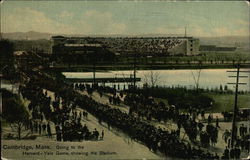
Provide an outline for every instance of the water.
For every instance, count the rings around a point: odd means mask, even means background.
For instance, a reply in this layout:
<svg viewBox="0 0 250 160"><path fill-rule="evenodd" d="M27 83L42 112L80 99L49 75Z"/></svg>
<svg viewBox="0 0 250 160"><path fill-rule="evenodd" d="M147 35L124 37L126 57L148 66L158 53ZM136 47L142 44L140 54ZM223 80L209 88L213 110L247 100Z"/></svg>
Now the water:
<svg viewBox="0 0 250 160"><path fill-rule="evenodd" d="M228 89L235 90L235 85L230 85L226 83L235 83L237 78L230 78L227 76L234 76L237 74L232 72L226 72L229 71L234 71L234 69L204 69L200 70L190 69L182 69L180 70L138 70L136 73L136 77L142 78L140 82L137 82L137 86L142 87L145 82L149 82L147 83L150 84L150 76L157 77L152 79L156 79L156 85L164 87L169 86L185 86L188 88L195 88L195 80L196 82L200 71L199 86L201 88L208 89L214 89L219 88L221 84L223 87L227 84ZM96 78L119 77L130 77L130 75L133 75L133 70L129 70L125 71L118 71L100 72L96 72ZM93 72L62 72L68 78L93 78ZM239 75L249 76L246 78L240 78L239 82L244 83L248 83L245 85L239 85L239 91L250 91L250 73L243 73L243 72ZM113 86L114 84L110 83L105 85ZM120 83L122 87L125 83Z"/></svg>

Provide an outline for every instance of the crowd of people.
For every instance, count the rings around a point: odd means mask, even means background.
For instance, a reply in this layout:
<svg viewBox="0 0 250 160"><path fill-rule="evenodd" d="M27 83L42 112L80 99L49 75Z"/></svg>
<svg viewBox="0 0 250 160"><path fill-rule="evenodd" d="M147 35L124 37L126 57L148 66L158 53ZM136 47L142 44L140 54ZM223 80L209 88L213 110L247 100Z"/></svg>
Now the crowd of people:
<svg viewBox="0 0 250 160"><path fill-rule="evenodd" d="M190 113L180 113L180 111L174 106L170 106L166 105L162 102L156 102L153 98L147 97L141 94L140 95L136 94L127 94L124 100L126 105L127 103L130 107L129 114L135 113L137 114L139 118L145 117L147 120L151 121L152 119L153 118L159 122L164 121L171 120L177 124L178 128L178 133L183 126L183 130L184 129L190 140L190 141L194 142L197 141L198 136L199 134L201 145L204 146L209 146L210 142L213 146L216 142L217 144L218 133L218 129L214 126L209 123L206 127L206 128L207 129L203 130L204 125L199 120L198 122L196 118L197 116L190 111Z"/></svg>
<svg viewBox="0 0 250 160"><path fill-rule="evenodd" d="M250 119L250 111L248 110L244 110L242 111L238 110L237 115L238 117L237 118L243 121L249 121ZM221 114L223 115L224 119L225 122L232 121L233 117L233 112L223 111Z"/></svg>
<svg viewBox="0 0 250 160"><path fill-rule="evenodd" d="M180 128L183 127L191 142L195 142L199 137L200 143L202 147L207 147L211 145L214 146L217 142L218 136L218 132L220 127L219 124L218 117L216 117L216 125L212 125L213 117L210 113L207 120L208 124L204 128L205 124L200 121L201 120L197 121L197 113L190 109L187 113L179 113L178 109L173 106L168 106L161 102L157 103L152 97L144 97L143 95L131 94L127 93L124 99L125 103L130 106L129 115L136 116L140 120L146 119L150 121L154 119L160 122L161 121L172 120L177 123L178 128L176 131L172 131L171 134L175 134L175 138L179 138L180 134ZM247 150L248 142L243 138L240 139L238 138L236 146L239 146L240 143L242 147L236 147L237 153L235 157L237 157L239 151L243 150ZM239 129L240 135L246 135L247 131L247 126L241 125ZM108 91L104 91L104 89L98 88L98 92L112 93L117 96L116 92L112 88L112 92ZM203 120L201 121L206 122L205 120L204 111L200 113ZM156 150L154 145L149 148L152 150ZM230 137L230 134L227 136Z"/></svg>
<svg viewBox="0 0 250 160"><path fill-rule="evenodd" d="M174 130L170 132L153 126L137 117L130 114L124 113L118 109L112 108L108 105L99 103L95 101L87 96L80 94L69 87L67 89L59 91L58 94L63 98L71 99L71 102L89 112L99 119L101 119L100 121L108 124L108 126L114 127L119 129L130 136L133 140L142 142L152 151L160 151L167 156L177 157L182 158L200 158L207 159L205 158L213 159L217 159L218 156L202 150L202 149L192 146L185 142L181 141L178 137L178 132Z"/></svg>
<svg viewBox="0 0 250 160"><path fill-rule="evenodd" d="M136 113L140 119L145 117L148 120L152 120L152 118L154 118L160 122L163 120L164 121L166 121L170 119L177 119L177 117L173 117L178 114L173 112L178 112L178 110L176 110L174 106L169 107L162 102L157 103L152 97L148 97L144 96L141 94L127 94L125 98L124 99L124 103L130 106L129 113L130 114Z"/></svg>
<svg viewBox="0 0 250 160"><path fill-rule="evenodd" d="M242 151L246 151L248 154L250 151L250 140L249 142L250 136L250 126L248 130L246 125L242 124L240 124L240 127L238 127L236 126L235 132L240 136L237 136L236 135L234 144L235 143L234 147L231 147L231 137L232 131L226 130L224 132L222 136L222 138L227 144L227 146L225 150L224 149L223 157L226 159L230 158L232 159L240 157Z"/></svg>
<svg viewBox="0 0 250 160"><path fill-rule="evenodd" d="M19 89L22 94L23 98L25 98L29 100L30 102L28 105L28 109L30 114L30 118L29 119L27 123L26 121L26 128L30 130L32 134L35 133L39 133L39 135L43 134L47 134L47 135L50 139L52 136L51 128L50 123L47 122L46 119L51 112L50 106L51 100L51 98L46 96L46 93L44 94L41 88L38 87L29 83L26 85L29 87L22 86L21 85Z"/></svg>
<svg viewBox="0 0 250 160"><path fill-rule="evenodd" d="M84 111L77 111L75 105L69 101L63 99L57 94L55 94L55 100L52 100L50 96L47 95L47 91L43 91L42 88L32 84L32 82L25 86L21 86L20 90L24 98L28 99L30 102L28 106L29 111L31 114L29 121L27 124L26 128L31 130L31 133L39 133L39 135L46 134L48 138L52 138L53 134L52 133L52 122L54 123L55 129L56 141L71 141L94 140L99 140L103 139L104 133L102 130L101 137L99 132L95 129L94 131L90 131L87 126L82 124L82 120L87 120L88 116L88 112Z"/></svg>
<svg viewBox="0 0 250 160"><path fill-rule="evenodd" d="M130 136L133 140L138 141L144 144L152 151L159 151L167 156L179 158L192 159L219 159L219 155L211 153L205 149L192 145L188 142L182 141L179 136L179 130L182 126L189 137L189 139L195 139L195 135L193 138L193 132L201 133L206 132L208 135L214 132L214 127L210 127L212 131L209 130L209 124L204 132L202 123L193 123L195 122L192 114L181 113L173 106L167 106L161 103L157 103L152 99L145 98L149 104L146 108L147 112L151 112L151 109L156 109L150 105L157 105L159 109L163 109L169 112L167 118L175 121L178 126L177 130L168 131L164 129L155 127L147 121L143 120L144 114L141 114L142 117L133 115L133 113L138 114L139 109L135 106L129 105L133 108L130 114L125 113L116 108L112 108L108 105L99 103L92 99L91 97L81 94L71 86L65 85L58 87L56 83L52 83L47 86L42 86L47 88L56 93L54 103L43 108L39 103L39 108L36 116L41 118L40 114L44 114L44 119L50 120L56 125L55 129L59 135L57 136L57 140L73 141L69 137L76 137L77 140L93 139L97 140L103 138L104 133L97 133L95 129L91 134L91 137L86 131L85 126L80 126L78 118L83 117L83 113L79 113L75 112L76 105L82 109L87 113L90 113L103 122L107 123L111 127L117 128ZM32 87L37 89L35 92L40 93L41 97L48 97L45 92L37 91L42 89L37 86L40 84L32 84L32 80L29 85L26 85L24 90L30 91ZM154 117L159 111L155 110L155 113L150 116L152 118L158 119ZM38 97L33 97L34 100L39 101ZM28 96L34 96L31 91ZM58 107L58 100L62 105ZM143 99L143 96L137 99ZM75 134L79 134L79 136L75 136ZM140 107L145 107L145 105ZM64 136L68 134L68 136Z"/></svg>
<svg viewBox="0 0 250 160"><path fill-rule="evenodd" d="M149 36L148 38L142 37L135 38L125 37L108 38L100 37L93 37L95 38L88 37L84 37L86 38L79 40L75 40L77 41L72 43L88 43L101 44L115 53L121 53L130 54L135 52L135 51L143 56L156 55L161 55L161 54L165 55L167 54L169 49L173 48L176 46L180 45L183 41L184 40L176 38L158 37L150 38Z"/></svg>
<svg viewBox="0 0 250 160"><path fill-rule="evenodd" d="M229 160L230 159L235 160L239 160L240 158L241 152L240 148L236 146L237 147L234 147L230 149L227 147L226 148L224 151L223 156L220 158L223 160Z"/></svg>

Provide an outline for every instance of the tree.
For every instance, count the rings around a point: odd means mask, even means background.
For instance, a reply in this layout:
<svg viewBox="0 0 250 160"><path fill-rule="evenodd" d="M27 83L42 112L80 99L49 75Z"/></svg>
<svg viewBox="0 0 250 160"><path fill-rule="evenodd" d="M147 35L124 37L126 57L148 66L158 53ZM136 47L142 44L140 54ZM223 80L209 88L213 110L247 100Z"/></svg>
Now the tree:
<svg viewBox="0 0 250 160"><path fill-rule="evenodd" d="M225 92L226 91L228 90L228 86L226 84L224 87Z"/></svg>
<svg viewBox="0 0 250 160"><path fill-rule="evenodd" d="M193 71L191 71L195 84L195 88L198 93L199 87L199 83L201 71L201 68L200 68L196 70L195 69L196 73Z"/></svg>
<svg viewBox="0 0 250 160"><path fill-rule="evenodd" d="M13 56L14 50L14 44L8 40L0 40L0 58L1 64L6 65L8 65L13 64L13 60L14 54Z"/></svg>
<svg viewBox="0 0 250 160"><path fill-rule="evenodd" d="M224 86L220 85L220 93L223 93L223 87Z"/></svg>
<svg viewBox="0 0 250 160"><path fill-rule="evenodd" d="M13 43L8 40L2 39L4 40L0 40L0 71L6 78L9 77L7 78L13 77L14 73L13 75L14 65L14 47Z"/></svg>
<svg viewBox="0 0 250 160"><path fill-rule="evenodd" d="M16 98L17 97L13 97L11 98L3 99L3 118L4 118L9 122L12 129L17 132L18 139L21 139L21 135L24 130L24 126L26 121L27 121L29 116L28 113L28 112L25 107L21 102L21 101Z"/></svg>
<svg viewBox="0 0 250 160"><path fill-rule="evenodd" d="M0 57L3 58L13 58L14 46L14 44L8 40L2 39L4 40L0 40Z"/></svg>
<svg viewBox="0 0 250 160"><path fill-rule="evenodd" d="M144 82L145 84L151 86L153 89L156 85L157 84L158 84L161 78L160 73L152 70L150 72L146 73L145 72L143 76Z"/></svg>

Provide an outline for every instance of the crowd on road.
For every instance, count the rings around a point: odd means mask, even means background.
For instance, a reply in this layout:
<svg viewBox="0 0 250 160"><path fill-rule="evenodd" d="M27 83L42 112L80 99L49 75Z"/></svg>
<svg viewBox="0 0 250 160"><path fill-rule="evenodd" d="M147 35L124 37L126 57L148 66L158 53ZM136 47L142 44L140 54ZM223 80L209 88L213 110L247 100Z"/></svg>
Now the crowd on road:
<svg viewBox="0 0 250 160"><path fill-rule="evenodd" d="M74 87L64 84L65 85L60 84L60 88L56 83L47 83L47 86L43 86L55 92L55 100L53 101L45 94L39 86L38 88L39 83L32 83L32 77L28 84L25 85L23 94L36 105L32 109L34 117L42 117L41 112L44 116L44 119L51 121L55 124L55 129L58 135L57 140L71 141L85 139L95 139L95 140L103 138L104 133L98 133L95 129L90 137L84 124L82 127L78 120L83 118L83 114L77 113L75 110L77 105L87 113L90 113L96 117L102 124L102 122L106 123L109 127L113 127L119 129L131 137L133 140L138 141L146 145L153 152L159 151L167 156L179 158L192 159L219 159L220 157L216 154L214 154L207 150L193 145L189 142L182 141L179 136L180 135L179 131L182 126L189 138L195 140L194 132L203 133L203 126L199 125L192 114L181 113L173 106L167 106L160 103L155 103L153 99L145 98L145 100L149 101L150 105L146 106L145 105L138 109L139 104L144 102L139 102L137 107L133 105L129 115L116 108L113 108L106 104L102 104L97 102L90 97L82 94L75 90ZM157 119L157 115L160 115L158 110L151 106L154 105L159 106L160 111L164 110L163 114L168 114L167 118L173 120L179 124L177 130L168 131L164 129L155 127L148 122L142 119L143 116L149 117L147 113L151 112L151 110L155 110L153 114L151 113L151 118ZM214 127L212 124L208 124L205 131L209 137L214 131ZM136 116L132 113L138 114L138 111L141 111L141 116ZM162 117L157 120L164 120L164 118ZM94 91L90 86L89 90ZM58 102L62 105L58 107ZM76 139L71 139L68 137L73 137ZM147 112L143 111L145 107ZM167 113L164 113L166 108ZM48 135L49 137L49 132L47 128ZM84 90L84 86L79 86L83 88ZM216 143L216 137L214 141ZM80 136L75 136L77 134Z"/></svg>
<svg viewBox="0 0 250 160"><path fill-rule="evenodd" d="M171 131L167 131L161 128L157 128L149 123L143 121L139 118L130 114L123 113L123 112L116 108L112 108L108 105L99 103L95 101L91 98L87 96L79 94L78 92L74 91L74 89L69 87L62 90L57 93L64 99L71 99L72 103L82 108L92 114L99 119L99 122L105 122L109 126L119 129L130 136L133 140L142 142L153 152L159 151L168 156L176 157L181 158L185 158L214 159L218 159L219 157L218 155L210 153L205 151L200 148L195 147L179 139L178 132L175 130Z"/></svg>
<svg viewBox="0 0 250 160"><path fill-rule="evenodd" d="M56 133L55 133L57 141L72 141L93 140L99 140L103 139L104 131L100 134L95 128L94 131L90 131L87 126L82 124L83 120L88 118L88 112L84 111L77 111L76 106L69 101L62 99L59 95L55 95L55 100L53 101L50 96L47 95L47 91L44 92L43 89L35 85L31 82L25 86L21 86L20 90L24 98L30 100L28 107L29 111L31 114L30 118L27 123L26 128L31 130L31 133L38 133L39 135L46 134L51 139L53 135L52 130L52 126L54 126Z"/></svg>
<svg viewBox="0 0 250 160"><path fill-rule="evenodd" d="M232 131L226 130L225 131L222 136L223 140L228 144L225 150L224 151L223 155L223 159L230 159L228 158L235 159L239 159L242 151L246 151L248 154L250 151L250 126L248 130L247 126L242 123L239 128L239 130L237 126L236 127L235 133L239 133L237 137L235 137L235 143L234 147L231 147L231 135Z"/></svg>
<svg viewBox="0 0 250 160"><path fill-rule="evenodd" d="M145 97L144 95L132 94L127 93L123 101L130 107L129 111L129 115L135 117L138 121L142 121L146 119L149 123L151 120L155 120L159 122L164 121L171 120L177 123L178 129L167 132L171 135L176 139L180 140L180 132L181 126L189 138L191 142L195 142L199 139L202 147L209 147L210 145L214 146L217 142L219 129L220 127L218 118L217 116L215 120L216 124L212 124L213 118L212 114L209 114L206 122L205 120L204 111L198 111L190 109L186 112L181 113L175 106L170 106L166 105L162 102L156 102L153 97ZM223 154L222 158L227 159L231 158L232 159L240 157L241 151L245 151L249 152L249 135L247 131L247 126L242 124L239 128L240 137L237 137L235 147L230 149L228 158ZM146 139L141 139L136 133L138 132L126 132L129 134L136 134L132 136L134 140L144 141L145 143L152 151L159 150L164 153L164 152L160 147L162 143L161 141L157 143L148 142ZM103 90L99 88L97 92L105 92L112 93L114 97L119 97L118 93L112 89L112 92ZM201 113L202 121L197 119L199 113L200 115ZM121 126L121 124L115 124L111 123L111 126ZM229 136L229 144L231 133L227 134L227 139ZM167 152L166 154L171 155L172 151L169 148L168 151L170 150L170 153ZM158 127L158 131L166 131ZM217 159L219 155L215 155L213 158ZM109 116L111 116L117 112L121 112L118 110ZM126 127L123 127L122 130L126 130ZM225 152L230 148L229 145ZM205 127L205 123L207 124ZM153 136L150 137L153 138Z"/></svg>
<svg viewBox="0 0 250 160"><path fill-rule="evenodd" d="M131 114L135 113L137 114L139 118L145 118L150 121L153 119L151 118L153 118L159 122L163 121L165 122L168 120L172 120L172 121L177 123L178 128L177 133L179 133L181 128L182 127L183 127L190 140L190 141L195 142L197 139L198 134L199 134L200 140L202 146L209 146L210 142L213 146L217 141L218 135L218 129L210 123L207 125L205 130L203 130L204 124L196 119L197 115L192 112L194 111L190 111L190 113L184 113L186 112L181 113L175 106L169 106L160 101L161 102L157 102L151 97L147 97L141 94L140 95L136 94L127 94L124 100L126 105L127 103L130 107L131 105L129 112Z"/></svg>

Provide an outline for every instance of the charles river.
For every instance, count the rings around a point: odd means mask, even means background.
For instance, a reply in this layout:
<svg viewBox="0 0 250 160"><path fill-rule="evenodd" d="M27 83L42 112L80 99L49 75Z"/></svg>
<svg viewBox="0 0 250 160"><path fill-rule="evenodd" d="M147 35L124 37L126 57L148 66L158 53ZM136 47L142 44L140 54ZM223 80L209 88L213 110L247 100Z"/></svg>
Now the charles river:
<svg viewBox="0 0 250 160"><path fill-rule="evenodd" d="M145 79L145 77L150 77L152 74L157 80L157 85L163 87L172 87L184 86L188 88L194 88L195 82L198 78L200 72L199 85L200 88L209 89L219 89L221 84L224 87L226 84L228 87L228 89L235 90L235 85L227 84L228 83L236 83L236 77L228 77L231 76L236 76L236 72L226 72L229 71L236 71L236 69L197 69L199 70L191 69L182 69L178 70L136 70L136 77L141 78L141 81L136 83L138 87L142 87L145 82L150 82ZM96 78L122 78L126 77L127 78L133 75L133 70L121 71L97 72L96 73ZM250 72L241 72L239 76L246 76L248 77L238 79L240 83L246 83L246 85L239 85L239 91L250 91ZM62 72L68 78L93 78L93 72ZM130 84L119 83L120 89L126 88ZM110 83L109 85L108 83L104 85L110 86L114 86L115 84ZM250 69L241 69L241 71L246 71ZM116 83L116 87L119 85Z"/></svg>
<svg viewBox="0 0 250 160"><path fill-rule="evenodd" d="M195 87L195 79L197 80L200 71L199 88L208 89L219 89L221 84L224 89L224 85L228 85L228 89L235 91L235 85L227 84L228 83L235 83L237 78L233 77L231 78L228 76L236 76L236 72L226 72L229 71L237 71L234 69L204 69L200 70L188 69L182 69L178 70L136 70L136 77L141 78L141 81L136 83L137 87L142 87L145 82L151 82L146 81L145 77L150 77L150 75L158 75L157 81L157 85L161 87L186 87L190 89ZM116 78L114 77L121 78L128 78L133 74L133 70L127 70L125 71L123 70L120 71L96 72L96 78ZM250 73L245 72L241 72L239 76L247 76L247 78L240 78L239 81L241 83L246 83L246 85L239 85L239 91L250 91ZM68 78L93 78L93 72L62 72ZM15 92L17 92L18 85L12 85L8 82L4 81L1 81L1 88L6 88ZM126 88L132 83L119 83L120 89ZM113 87L115 84L118 88L118 84L111 83L107 83L104 85ZM250 69L241 69L241 71L245 71Z"/></svg>

